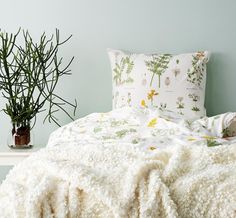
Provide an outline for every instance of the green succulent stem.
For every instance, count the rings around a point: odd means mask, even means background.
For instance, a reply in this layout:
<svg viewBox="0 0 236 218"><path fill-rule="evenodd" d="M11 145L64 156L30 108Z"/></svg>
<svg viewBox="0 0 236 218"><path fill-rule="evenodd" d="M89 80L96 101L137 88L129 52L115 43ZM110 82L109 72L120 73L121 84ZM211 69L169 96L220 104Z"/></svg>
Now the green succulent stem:
<svg viewBox="0 0 236 218"><path fill-rule="evenodd" d="M0 90L2 95L7 101L3 111L10 117L13 124L16 125L28 124L30 120L35 119L37 114L44 111L47 111L45 118L50 122L52 121L60 126L55 115L55 113L59 110L65 113L69 118L73 119L72 115L64 108L66 104L74 109L74 116L77 106L77 102L71 103L56 93L56 87L63 76L70 75L69 68L74 58L73 56L66 65L62 66L62 58L58 56L59 48L71 38L71 35L65 40L61 42L58 28L53 36L47 37L45 33L42 34L38 42L34 41L28 31L20 30L15 34L9 34L4 32L0 32ZM17 43L17 39L21 36L23 43Z"/></svg>

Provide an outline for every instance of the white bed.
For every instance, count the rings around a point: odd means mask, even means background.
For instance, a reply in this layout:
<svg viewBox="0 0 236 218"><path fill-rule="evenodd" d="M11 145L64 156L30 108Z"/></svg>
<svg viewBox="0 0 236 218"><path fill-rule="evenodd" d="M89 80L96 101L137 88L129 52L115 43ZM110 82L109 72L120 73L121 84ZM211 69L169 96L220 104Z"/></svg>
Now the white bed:
<svg viewBox="0 0 236 218"><path fill-rule="evenodd" d="M13 168L0 188L0 218L13 218L88 217L114 217L118 218L133 217L167 217L172 218L176 217L187 218L227 217L232 218L236 217L236 137L222 138L223 134L233 134L233 130L229 129L236 113L229 113L211 118L205 118L191 122L183 120L172 113L149 109L125 108L105 113L92 114L60 128L52 134L47 147L41 150Z"/></svg>

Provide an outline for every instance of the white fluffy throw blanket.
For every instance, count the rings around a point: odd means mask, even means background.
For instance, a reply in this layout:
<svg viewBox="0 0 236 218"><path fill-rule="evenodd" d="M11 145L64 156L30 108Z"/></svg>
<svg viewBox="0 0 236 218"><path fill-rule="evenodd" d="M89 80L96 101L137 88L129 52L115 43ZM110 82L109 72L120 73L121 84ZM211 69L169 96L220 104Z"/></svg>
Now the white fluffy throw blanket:
<svg viewBox="0 0 236 218"><path fill-rule="evenodd" d="M33 155L14 168L0 187L0 218L73 218L82 217L91 218L96 217L113 218L134 218L139 217L143 218L162 217L173 218L177 217L186 218L194 217L199 218L213 217L218 218L236 218L236 144L230 144L212 147L182 143L171 146L159 148L154 144L147 150L132 138L133 144L121 139L107 142L100 140L95 141L81 138L81 143L76 143L73 137L75 126L79 123L82 129L80 121L59 130L57 139L49 146ZM61 142L64 146L59 145L62 140L59 136L64 137L69 130L71 143ZM83 134L79 133L77 128L76 135ZM128 125L134 127L134 123ZM146 133L142 132L143 138ZM56 138L56 134L52 137Z"/></svg>

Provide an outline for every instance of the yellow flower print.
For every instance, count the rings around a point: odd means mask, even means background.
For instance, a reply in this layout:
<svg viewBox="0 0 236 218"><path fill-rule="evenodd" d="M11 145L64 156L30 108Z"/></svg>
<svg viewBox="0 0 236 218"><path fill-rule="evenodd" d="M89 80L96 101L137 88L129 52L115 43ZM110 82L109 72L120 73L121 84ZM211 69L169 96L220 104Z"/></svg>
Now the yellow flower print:
<svg viewBox="0 0 236 218"><path fill-rule="evenodd" d="M216 137L205 135L206 136L202 136L202 138L208 140L212 140L216 139Z"/></svg>
<svg viewBox="0 0 236 218"><path fill-rule="evenodd" d="M204 58L205 56L204 52L200 51L198 52L197 52L196 56L200 59Z"/></svg>
<svg viewBox="0 0 236 218"><path fill-rule="evenodd" d="M147 107L145 100L143 100L145 99L141 100L141 106L146 107Z"/></svg>
<svg viewBox="0 0 236 218"><path fill-rule="evenodd" d="M148 100L149 100L153 101L153 97L158 95L158 94L153 88L148 94L147 96Z"/></svg>
<svg viewBox="0 0 236 218"><path fill-rule="evenodd" d="M196 139L197 138L190 137L189 136L187 140L190 141L195 141Z"/></svg>
<svg viewBox="0 0 236 218"><path fill-rule="evenodd" d="M153 146L151 146L150 145L149 150L155 150L157 148Z"/></svg>
<svg viewBox="0 0 236 218"><path fill-rule="evenodd" d="M153 127L151 128L155 127L156 123L157 125L157 118L153 118L148 124L148 127Z"/></svg>

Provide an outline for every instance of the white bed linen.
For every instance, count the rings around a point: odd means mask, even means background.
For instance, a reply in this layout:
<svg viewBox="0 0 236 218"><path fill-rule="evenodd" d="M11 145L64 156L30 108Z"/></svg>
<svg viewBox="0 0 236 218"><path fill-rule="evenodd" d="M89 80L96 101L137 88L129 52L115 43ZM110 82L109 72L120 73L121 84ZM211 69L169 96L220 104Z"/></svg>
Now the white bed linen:
<svg viewBox="0 0 236 218"><path fill-rule="evenodd" d="M92 114L60 128L51 135L47 148L41 150L18 165L10 172L0 188L0 218L75 217L168 217L195 218L220 217L236 217L236 138L221 138L224 131L235 117L235 113L228 113L220 116L198 120L191 123L180 119L170 112L164 112L148 109L123 108L106 113L100 113ZM206 145L219 145L210 148Z"/></svg>

